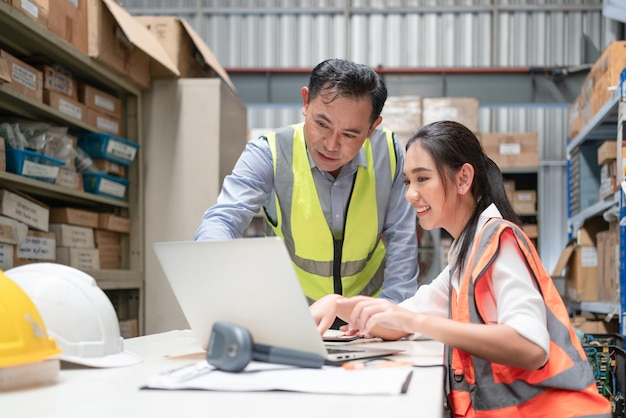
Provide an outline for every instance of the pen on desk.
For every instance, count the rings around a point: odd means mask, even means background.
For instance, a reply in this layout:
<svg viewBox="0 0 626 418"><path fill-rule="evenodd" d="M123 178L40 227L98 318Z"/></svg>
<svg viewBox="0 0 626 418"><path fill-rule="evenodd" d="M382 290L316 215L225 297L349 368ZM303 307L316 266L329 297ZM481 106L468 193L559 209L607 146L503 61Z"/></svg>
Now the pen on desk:
<svg viewBox="0 0 626 418"><path fill-rule="evenodd" d="M399 367L410 367L414 365L413 362L407 361L380 360L379 360L374 361L358 362L351 362L343 363L342 366L345 370L355 370L369 368L376 368Z"/></svg>

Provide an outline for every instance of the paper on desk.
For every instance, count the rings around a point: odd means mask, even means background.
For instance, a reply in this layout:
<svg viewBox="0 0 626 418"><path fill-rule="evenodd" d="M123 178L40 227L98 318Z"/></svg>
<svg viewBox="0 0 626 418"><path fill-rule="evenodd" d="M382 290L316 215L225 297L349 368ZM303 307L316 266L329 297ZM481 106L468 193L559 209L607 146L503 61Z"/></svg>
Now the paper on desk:
<svg viewBox="0 0 626 418"><path fill-rule="evenodd" d="M296 392L353 395L398 395L406 392L412 372L412 367L370 368L355 370L346 370L340 367L324 367L320 369L296 368L272 364L252 362L240 373L223 372L215 369L205 361L202 361L155 376L147 384L143 389L165 389L174 390L195 389L221 391L268 391L279 390Z"/></svg>

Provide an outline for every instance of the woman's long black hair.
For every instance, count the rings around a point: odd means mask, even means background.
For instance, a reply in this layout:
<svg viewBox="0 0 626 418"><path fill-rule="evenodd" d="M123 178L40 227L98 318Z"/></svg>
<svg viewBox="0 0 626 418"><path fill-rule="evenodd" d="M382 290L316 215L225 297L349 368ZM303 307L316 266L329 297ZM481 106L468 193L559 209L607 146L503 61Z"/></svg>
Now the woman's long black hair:
<svg viewBox="0 0 626 418"><path fill-rule="evenodd" d="M475 234L480 214L492 203L497 207L504 218L520 226L522 222L510 203L505 191L502 173L497 165L484 153L480 143L475 134L462 124L452 121L440 121L426 125L410 138L406 145L407 150L418 141L431 156L446 191L448 182L452 180L455 173L466 163L472 165L474 169L474 178L471 190L477 205L471 217L458 238L458 246L459 252L456 265L451 267L462 268L471 245Z"/></svg>

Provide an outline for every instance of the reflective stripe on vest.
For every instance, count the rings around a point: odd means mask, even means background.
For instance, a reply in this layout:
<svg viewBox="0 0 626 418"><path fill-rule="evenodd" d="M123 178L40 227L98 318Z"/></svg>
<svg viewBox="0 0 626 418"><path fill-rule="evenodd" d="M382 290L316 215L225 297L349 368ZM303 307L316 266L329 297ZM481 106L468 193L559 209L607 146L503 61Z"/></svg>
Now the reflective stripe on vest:
<svg viewBox="0 0 626 418"><path fill-rule="evenodd" d="M579 340L570 324L568 313L550 277L543 267L533 245L521 229L510 222L497 218L492 218L483 227L476 240L460 285L458 302L456 291L452 289L450 301L450 309L453 319L462 322L485 324L483 308L483 302L490 291L488 284L495 259L498 255L503 234L511 234L515 237L533 280L543 297L547 318L547 327L550 337L549 360L541 369L532 371L488 362L455 348L446 350L448 360L450 400L456 416L490 417L509 416L539 416L543 408L549 407L549 416L585 417L589 416L610 417L608 400L598 393L592 371Z"/></svg>
<svg viewBox="0 0 626 418"><path fill-rule="evenodd" d="M277 218L275 226L266 216L266 231L283 238L290 254L305 295L312 301L335 291L334 277L340 274L340 283L343 296L353 296L359 294L376 295L382 287L386 251L381 235L396 167L395 148L391 132L376 129L363 145L368 167L358 166L347 210L342 240L335 240L321 207L310 166L303 131L304 124L300 123L278 130L267 136L274 162L275 200ZM340 267L334 272L335 260L340 261Z"/></svg>

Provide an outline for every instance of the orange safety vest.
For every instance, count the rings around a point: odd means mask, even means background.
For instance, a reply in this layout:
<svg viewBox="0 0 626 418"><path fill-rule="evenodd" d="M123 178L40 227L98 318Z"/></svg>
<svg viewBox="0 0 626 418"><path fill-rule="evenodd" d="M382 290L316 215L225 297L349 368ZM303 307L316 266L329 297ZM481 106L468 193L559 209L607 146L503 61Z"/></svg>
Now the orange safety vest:
<svg viewBox="0 0 626 418"><path fill-rule="evenodd" d="M484 298L490 291L489 283L494 261L498 255L503 236L514 236L528 267L531 276L543 297L547 316L547 326L550 337L549 357L547 362L540 370L529 370L488 362L456 348L445 347L448 366L448 399L455 417L611 417L611 407L609 401L599 394L591 367L580 342L571 325L566 307L530 240L521 229L512 223L499 218L492 218L483 227L476 240L461 281L458 294L451 285L450 308L451 318L459 322L485 324L483 306Z"/></svg>

